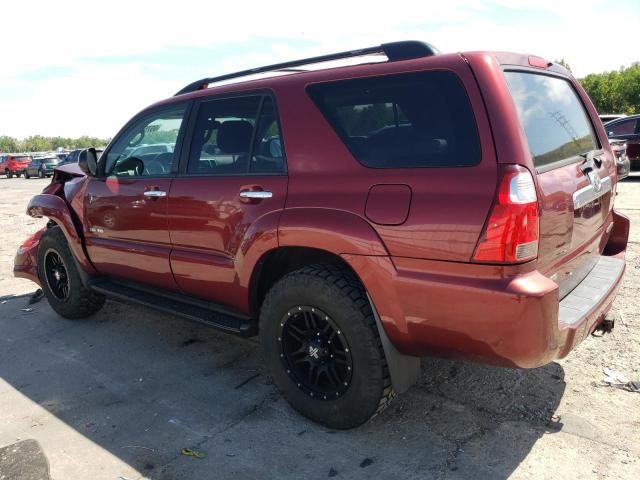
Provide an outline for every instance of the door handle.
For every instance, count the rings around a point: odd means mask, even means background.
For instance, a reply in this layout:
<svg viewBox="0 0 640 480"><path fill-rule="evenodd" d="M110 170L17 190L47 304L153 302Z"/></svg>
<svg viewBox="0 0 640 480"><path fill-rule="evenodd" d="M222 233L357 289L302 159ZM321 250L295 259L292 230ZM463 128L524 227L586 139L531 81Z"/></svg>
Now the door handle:
<svg viewBox="0 0 640 480"><path fill-rule="evenodd" d="M253 199L266 199L271 198L273 197L273 193L269 191L241 191L240 193L240 197L242 198Z"/></svg>
<svg viewBox="0 0 640 480"><path fill-rule="evenodd" d="M160 197L166 197L167 193L165 191L155 190L149 190L144 192L144 196L149 197L155 198Z"/></svg>

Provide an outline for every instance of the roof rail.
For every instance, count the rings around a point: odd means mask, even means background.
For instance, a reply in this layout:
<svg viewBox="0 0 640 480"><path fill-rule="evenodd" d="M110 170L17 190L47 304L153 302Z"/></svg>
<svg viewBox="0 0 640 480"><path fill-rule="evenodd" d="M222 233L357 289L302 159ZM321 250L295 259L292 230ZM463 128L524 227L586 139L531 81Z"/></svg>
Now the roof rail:
<svg viewBox="0 0 640 480"><path fill-rule="evenodd" d="M404 60L435 55L440 52L430 44L424 42L411 40L388 43L377 46L360 49L324 55L259 67L249 69L237 72L214 77L204 78L191 83L175 94L175 96L197 91L206 88L209 84L259 73L288 69L292 69L296 67L341 59L349 58L381 53L386 55L389 61L393 61Z"/></svg>

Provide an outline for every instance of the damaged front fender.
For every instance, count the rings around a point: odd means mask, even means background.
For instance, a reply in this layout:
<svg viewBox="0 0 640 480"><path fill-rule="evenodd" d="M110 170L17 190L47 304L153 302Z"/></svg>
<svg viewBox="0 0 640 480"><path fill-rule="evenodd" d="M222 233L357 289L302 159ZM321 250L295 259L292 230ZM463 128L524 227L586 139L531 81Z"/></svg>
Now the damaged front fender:
<svg viewBox="0 0 640 480"><path fill-rule="evenodd" d="M69 246L80 267L88 274L96 274L95 270L89 259L83 246L81 230L76 227L69 207L65 200L59 196L50 194L39 194L32 198L27 208L27 214L32 217L37 218L48 217L60 227L66 238Z"/></svg>

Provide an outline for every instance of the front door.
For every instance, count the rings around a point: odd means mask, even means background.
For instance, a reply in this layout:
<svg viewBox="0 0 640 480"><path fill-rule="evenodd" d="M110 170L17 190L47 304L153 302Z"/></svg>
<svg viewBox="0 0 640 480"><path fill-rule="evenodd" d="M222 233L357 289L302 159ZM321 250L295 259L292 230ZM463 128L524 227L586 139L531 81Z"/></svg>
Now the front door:
<svg viewBox="0 0 640 480"><path fill-rule="evenodd" d="M277 223L286 199L287 178L279 128L273 99L267 95L253 95L244 97L204 101L199 104L190 141L184 143L190 145L187 163L181 167L181 172L173 181L169 195L169 229L173 246L171 265L176 282L183 292L242 310L245 306L247 285L242 285L239 276L242 261L251 243L259 240L265 249L277 246Z"/></svg>
<svg viewBox="0 0 640 480"><path fill-rule="evenodd" d="M131 280L161 288L176 290L169 262L171 246L167 220L168 195L177 165L178 154L186 106L180 105L161 109L140 117L131 124L109 148L101 159L104 164L105 175L101 178L92 178L85 192L85 234L88 255L99 273L107 276Z"/></svg>

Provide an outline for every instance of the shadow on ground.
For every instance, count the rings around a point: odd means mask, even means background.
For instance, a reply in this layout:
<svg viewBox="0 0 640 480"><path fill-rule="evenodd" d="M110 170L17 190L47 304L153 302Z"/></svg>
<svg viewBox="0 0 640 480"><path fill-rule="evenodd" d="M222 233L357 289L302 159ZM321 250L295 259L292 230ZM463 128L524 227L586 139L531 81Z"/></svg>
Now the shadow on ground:
<svg viewBox="0 0 640 480"><path fill-rule="evenodd" d="M67 321L55 315L44 301L35 304L33 312L23 312L29 297L21 297L0 305L0 377L11 387L147 477L156 480L213 478L421 478L507 478L520 464L540 436L561 427L550 420L565 390L564 371L557 363L529 371L502 369L444 360L424 360L421 380L413 389L398 398L388 410L359 429L345 432L331 431L305 420L288 407L263 371L256 343L221 334L208 328L138 307L109 302L99 314L86 321ZM180 454L183 447L207 454L199 460ZM40 441L38 428L32 428L28 435ZM77 462L92 462L77 451ZM44 443L45 454L58 447ZM49 457L53 478L57 467ZM11 418L20 418L23 412L15 412Z"/></svg>

